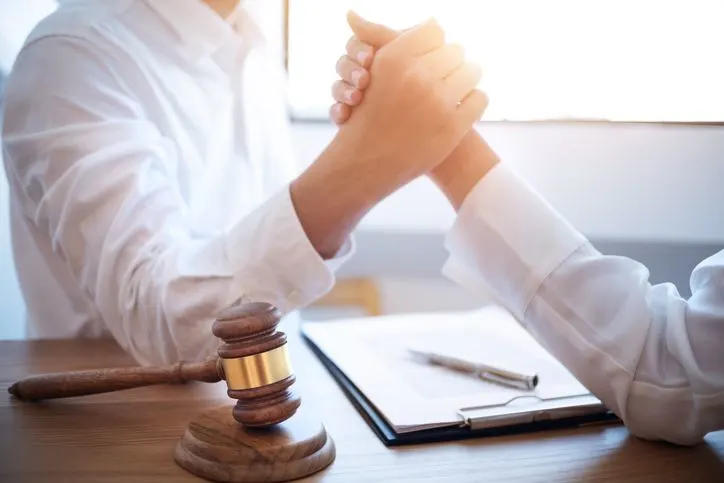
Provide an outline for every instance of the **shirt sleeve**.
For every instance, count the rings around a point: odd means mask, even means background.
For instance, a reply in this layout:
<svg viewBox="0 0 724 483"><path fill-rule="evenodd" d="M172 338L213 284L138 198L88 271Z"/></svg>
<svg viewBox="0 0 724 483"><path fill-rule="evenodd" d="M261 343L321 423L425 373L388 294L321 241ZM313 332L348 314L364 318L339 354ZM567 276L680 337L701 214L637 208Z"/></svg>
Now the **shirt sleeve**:
<svg viewBox="0 0 724 483"><path fill-rule="evenodd" d="M691 276L692 297L684 299L672 284L651 285L647 267L631 259L601 254L530 187L507 166L500 164L481 180L465 200L446 242L450 255L443 272L453 280L475 291L491 292L495 300L506 307L541 345L566 366L588 389L621 418L633 434L646 439L664 440L681 445L696 444L707 434L724 428L724 250L697 265Z"/></svg>
<svg viewBox="0 0 724 483"><path fill-rule="evenodd" d="M334 283L334 270L351 254L349 243L335 260L322 260L305 235L286 186L226 232L214 237L201 237L190 228L188 207L174 175L183 161L174 144L145 116L143 107L105 57L83 41L55 37L29 45L18 58L6 99L3 144L8 174L19 188L24 214L50 242L121 346L143 364L158 364L200 359L214 352L217 343L209 328L217 312L240 299L271 302L284 313L307 305L328 291ZM83 72L82 78L71 73Z"/></svg>

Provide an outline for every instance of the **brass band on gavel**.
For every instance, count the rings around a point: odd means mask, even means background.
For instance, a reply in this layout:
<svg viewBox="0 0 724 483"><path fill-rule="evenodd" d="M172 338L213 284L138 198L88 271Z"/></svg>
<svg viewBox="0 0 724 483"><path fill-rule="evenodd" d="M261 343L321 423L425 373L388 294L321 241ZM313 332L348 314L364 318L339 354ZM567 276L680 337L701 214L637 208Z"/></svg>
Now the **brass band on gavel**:
<svg viewBox="0 0 724 483"><path fill-rule="evenodd" d="M226 382L229 389L234 390L244 390L262 387L284 380L293 374L286 344L268 351L243 357L227 359L221 359Z"/></svg>

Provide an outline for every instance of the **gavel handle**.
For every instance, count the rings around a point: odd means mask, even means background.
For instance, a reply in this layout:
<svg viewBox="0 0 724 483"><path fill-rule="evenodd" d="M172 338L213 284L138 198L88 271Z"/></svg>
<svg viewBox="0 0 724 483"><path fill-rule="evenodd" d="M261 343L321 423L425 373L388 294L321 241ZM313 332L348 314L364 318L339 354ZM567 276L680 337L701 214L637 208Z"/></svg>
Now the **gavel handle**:
<svg viewBox="0 0 724 483"><path fill-rule="evenodd" d="M181 362L174 365L159 367L141 367L119 368L79 371L31 376L13 384L8 390L14 397L23 400L36 400L82 396L116 391L151 385L195 381L214 383L222 380L223 374L219 367L218 358L212 358L203 362L191 363L185 363Z"/></svg>

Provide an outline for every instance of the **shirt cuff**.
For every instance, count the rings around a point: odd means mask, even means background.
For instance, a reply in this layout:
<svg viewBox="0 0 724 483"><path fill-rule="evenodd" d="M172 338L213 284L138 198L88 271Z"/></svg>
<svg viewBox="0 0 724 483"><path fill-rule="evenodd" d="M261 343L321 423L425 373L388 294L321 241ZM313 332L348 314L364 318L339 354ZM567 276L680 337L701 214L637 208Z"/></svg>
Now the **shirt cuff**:
<svg viewBox="0 0 724 483"><path fill-rule="evenodd" d="M505 306L518 320L523 321L529 303L549 274L587 240L569 224L538 194L510 168L499 162L473 189L463 203L453 226L446 239L446 246L450 255L443 269L444 274L457 283L474 291L490 295L499 303Z"/></svg>
<svg viewBox="0 0 724 483"><path fill-rule="evenodd" d="M245 219L226 236L225 251L230 265L239 269L233 289L237 297L243 296L247 299L272 303L284 313L307 306L330 291L335 282L335 273L355 252L355 239L350 237L333 259L324 260L308 239L294 208L288 187L286 187Z"/></svg>

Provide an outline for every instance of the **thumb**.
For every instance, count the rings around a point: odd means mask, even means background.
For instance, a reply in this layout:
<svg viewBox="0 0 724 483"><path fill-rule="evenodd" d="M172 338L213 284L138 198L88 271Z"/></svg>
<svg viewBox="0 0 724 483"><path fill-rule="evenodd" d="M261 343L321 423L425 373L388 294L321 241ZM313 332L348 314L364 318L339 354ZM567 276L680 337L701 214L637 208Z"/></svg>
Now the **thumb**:
<svg viewBox="0 0 724 483"><path fill-rule="evenodd" d="M349 10L347 17L348 23L354 34L360 41L377 49L381 48L399 36L400 32L380 24L373 23L361 17L355 11Z"/></svg>

